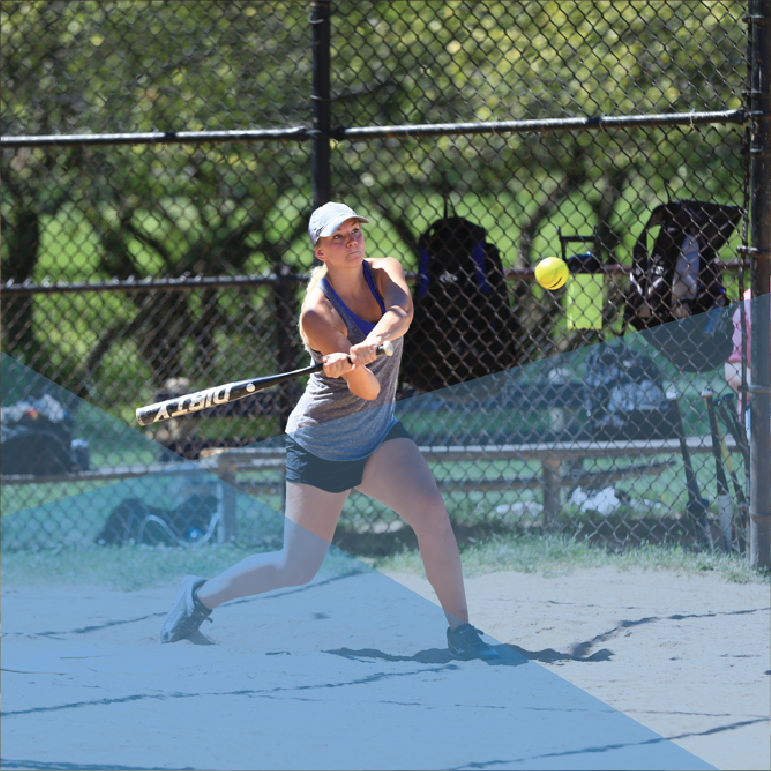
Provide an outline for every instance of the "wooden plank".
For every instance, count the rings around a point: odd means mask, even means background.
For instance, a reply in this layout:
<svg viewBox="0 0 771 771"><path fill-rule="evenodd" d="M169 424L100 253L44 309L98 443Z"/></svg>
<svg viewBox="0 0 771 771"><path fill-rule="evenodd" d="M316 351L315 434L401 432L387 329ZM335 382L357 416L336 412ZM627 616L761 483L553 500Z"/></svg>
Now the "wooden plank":
<svg viewBox="0 0 771 771"><path fill-rule="evenodd" d="M419 448L428 462L450 461L511 460L579 460L584 458L605 457L633 457L646 455L671 454L680 454L680 447L677 439L645 440L596 442L579 441L521 445L434 446ZM691 452L702 453L711 453L711 437L691 437L686 441ZM732 437L725 437L729 450L736 450Z"/></svg>

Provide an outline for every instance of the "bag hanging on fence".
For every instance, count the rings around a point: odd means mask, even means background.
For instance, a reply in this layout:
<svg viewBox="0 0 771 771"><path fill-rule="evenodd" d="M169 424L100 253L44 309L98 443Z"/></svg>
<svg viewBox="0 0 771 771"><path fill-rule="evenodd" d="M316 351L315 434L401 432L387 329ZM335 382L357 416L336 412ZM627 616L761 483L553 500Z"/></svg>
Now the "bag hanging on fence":
<svg viewBox="0 0 771 771"><path fill-rule="evenodd" d="M198 541L209 528L212 518L217 513L217 500L215 496L194 494L187 498L175 509L166 509L147 505L139 498L129 498L124 500L111 511L103 527L93 541L99 545L108 546L123 546L135 543L143 543L149 545L164 544L168 546L177 546Z"/></svg>
<svg viewBox="0 0 771 771"><path fill-rule="evenodd" d="M586 431L593 440L623 440L669 438L675 435L671 409L666 397L660 372L651 357L634 352L618 339L612 343L601 343L593 347L584 364L584 402L587 418Z"/></svg>
<svg viewBox="0 0 771 771"><path fill-rule="evenodd" d="M728 304L717 263L717 253L734 231L742 215L739 207L692 200L682 200L660 205L654 209L634 248L630 288L625 304L624 320L637 330L652 330L646 338L681 371L705 372L722 366L732 349L732 321L722 309ZM647 251L647 230L660 225L651 256ZM695 316L692 321L681 322Z"/></svg>
<svg viewBox="0 0 771 771"><path fill-rule="evenodd" d="M87 440L73 439L73 419L61 403L48 393L39 397L23 400L1 408L0 451L2 461L0 467L3 475L22 475L45 476L67 475L74 471L89 469L89 449Z"/></svg>
<svg viewBox="0 0 771 771"><path fill-rule="evenodd" d="M431 391L466 382L508 369L516 364L515 346L517 323L509 304L508 293L499 250L487 241L485 229L462 218L453 216L435 221L419 239L419 279L413 288L414 318L405 340L402 370L404 381L422 391Z"/></svg>

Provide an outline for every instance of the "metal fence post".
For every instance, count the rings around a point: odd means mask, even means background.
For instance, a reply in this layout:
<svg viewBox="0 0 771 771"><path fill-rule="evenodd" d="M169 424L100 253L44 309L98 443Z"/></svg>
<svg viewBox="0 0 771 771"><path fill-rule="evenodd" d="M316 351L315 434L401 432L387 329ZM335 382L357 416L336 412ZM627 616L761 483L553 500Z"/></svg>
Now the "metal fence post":
<svg viewBox="0 0 771 771"><path fill-rule="evenodd" d="M219 455L217 466L217 475L219 479L217 483L217 492L219 519L217 530L217 543L223 543L236 542L238 531L236 512L235 483L235 470L227 453Z"/></svg>
<svg viewBox="0 0 771 771"><path fill-rule="evenodd" d="M542 464L543 486L543 522L545 530L549 530L560 521L561 513L561 489L562 463L559 458L545 459Z"/></svg>
<svg viewBox="0 0 771 771"><path fill-rule="evenodd" d="M329 201L331 197L330 141L331 119L331 95L330 78L331 56L331 19L330 0L313 0L311 4L311 24L313 32L313 78L311 99L313 103L312 156L312 172L313 204L315 208Z"/></svg>
<svg viewBox="0 0 771 771"><path fill-rule="evenodd" d="M750 47L750 101L752 120L750 135L750 253L752 260L753 313L750 346L751 406L750 464L750 563L756 567L769 568L771 564L771 471L768 464L771 453L771 378L769 300L771 277L771 0L753 0L749 3Z"/></svg>

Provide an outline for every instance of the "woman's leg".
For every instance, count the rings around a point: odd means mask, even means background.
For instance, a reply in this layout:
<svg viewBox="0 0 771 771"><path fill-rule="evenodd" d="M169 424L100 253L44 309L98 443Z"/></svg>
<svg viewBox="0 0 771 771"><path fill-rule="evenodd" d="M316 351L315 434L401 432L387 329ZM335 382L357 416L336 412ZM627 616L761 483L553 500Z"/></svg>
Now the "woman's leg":
<svg viewBox="0 0 771 771"><path fill-rule="evenodd" d="M396 512L412 526L416 534L427 577L436 594L452 628L468 622L468 614L461 563L457 544L443 499L437 488L433 475L415 443L406 437L385 441L368 460L361 483L357 487L361 492L383 503Z"/></svg>
<svg viewBox="0 0 771 771"><path fill-rule="evenodd" d="M229 600L263 593L277 588L302 585L309 582L316 574L326 555L344 504L350 492L332 493L304 484L287 483L284 541L283 550L249 556L204 584L197 591L197 598L207 608L212 609Z"/></svg>

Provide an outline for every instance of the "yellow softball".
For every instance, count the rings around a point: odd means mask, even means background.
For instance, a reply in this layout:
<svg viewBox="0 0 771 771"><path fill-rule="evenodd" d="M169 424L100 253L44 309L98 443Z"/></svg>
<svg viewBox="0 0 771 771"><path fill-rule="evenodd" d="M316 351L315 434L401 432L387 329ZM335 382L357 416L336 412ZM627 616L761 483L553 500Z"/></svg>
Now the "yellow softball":
<svg viewBox="0 0 771 771"><path fill-rule="evenodd" d="M536 266L534 272L536 281L544 288L548 290L554 290L563 287L569 277L569 270L567 265L563 260L556 257L548 257L539 262Z"/></svg>

